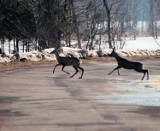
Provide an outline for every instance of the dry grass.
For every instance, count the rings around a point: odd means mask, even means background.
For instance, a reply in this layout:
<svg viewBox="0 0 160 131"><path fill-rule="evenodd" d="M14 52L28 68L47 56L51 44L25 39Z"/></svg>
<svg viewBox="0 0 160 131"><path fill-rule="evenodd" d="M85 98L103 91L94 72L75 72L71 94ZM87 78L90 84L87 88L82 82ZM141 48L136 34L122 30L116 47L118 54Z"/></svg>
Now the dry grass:
<svg viewBox="0 0 160 131"><path fill-rule="evenodd" d="M23 69L28 68L32 68L37 67L35 68L40 67L50 66L55 65L53 64L57 62L55 61L29 61L25 62L15 61L16 62L4 63L0 63L0 72L8 70L13 70L21 68L25 68Z"/></svg>
<svg viewBox="0 0 160 131"><path fill-rule="evenodd" d="M160 61L160 56L129 56L125 57L122 57L128 60L139 61L148 60L152 60L159 59ZM115 61L115 58L111 57L91 57L93 58L88 58L87 61L93 61L100 62L104 62Z"/></svg>
<svg viewBox="0 0 160 131"><path fill-rule="evenodd" d="M34 68L45 67L53 66L58 62L54 61L40 61L34 62L36 61L30 61L24 62L14 61L16 62L4 63L0 63L0 72L8 70L24 69L30 68ZM89 65L93 63L94 62L100 62L104 63L109 62L114 62L115 60L114 58L108 57L90 57L92 58L82 59L81 59L83 64L85 65ZM160 60L160 56L136 56L128 57L130 56L124 58L127 58L125 59L136 61L152 60Z"/></svg>

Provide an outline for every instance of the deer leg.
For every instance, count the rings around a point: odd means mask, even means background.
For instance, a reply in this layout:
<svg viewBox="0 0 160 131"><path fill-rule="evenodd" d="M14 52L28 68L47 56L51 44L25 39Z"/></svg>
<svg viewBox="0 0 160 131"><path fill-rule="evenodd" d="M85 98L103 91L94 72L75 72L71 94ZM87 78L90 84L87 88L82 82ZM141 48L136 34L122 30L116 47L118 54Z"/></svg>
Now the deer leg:
<svg viewBox="0 0 160 131"><path fill-rule="evenodd" d="M144 73L144 74L141 80L143 80L147 72L147 76L148 74L147 70L139 69L135 69L135 71L139 72ZM149 79L149 75L148 78L146 79Z"/></svg>
<svg viewBox="0 0 160 131"><path fill-rule="evenodd" d="M118 70L118 73L120 76L119 69L122 67L118 66L114 69L113 68L113 72L112 70L108 75L112 74L115 70Z"/></svg>
<svg viewBox="0 0 160 131"><path fill-rule="evenodd" d="M119 69L117 69L118 73L119 76L120 74Z"/></svg>
<svg viewBox="0 0 160 131"><path fill-rule="evenodd" d="M78 68L82 71L82 73L80 77L79 78L79 79L83 79L82 78L84 72L84 69L83 68L79 66Z"/></svg>
<svg viewBox="0 0 160 131"><path fill-rule="evenodd" d="M76 71L73 75L68 78L71 78L76 75L79 71L77 68L78 67L73 66L73 67Z"/></svg>
<svg viewBox="0 0 160 131"><path fill-rule="evenodd" d="M145 80L149 80L149 74L148 70L144 70L145 72L146 75L147 73L147 79Z"/></svg>
<svg viewBox="0 0 160 131"><path fill-rule="evenodd" d="M53 70L53 75L57 66L61 66L61 64L56 64Z"/></svg>
<svg viewBox="0 0 160 131"><path fill-rule="evenodd" d="M64 64L62 67L62 71L66 73L67 74L71 74L69 72L65 71L64 70L64 66L65 68Z"/></svg>
<svg viewBox="0 0 160 131"><path fill-rule="evenodd" d="M146 70L147 74L147 80L149 80L149 74L148 70Z"/></svg>
<svg viewBox="0 0 160 131"><path fill-rule="evenodd" d="M141 80L144 80L144 78L146 74L146 72L144 72L144 74Z"/></svg>

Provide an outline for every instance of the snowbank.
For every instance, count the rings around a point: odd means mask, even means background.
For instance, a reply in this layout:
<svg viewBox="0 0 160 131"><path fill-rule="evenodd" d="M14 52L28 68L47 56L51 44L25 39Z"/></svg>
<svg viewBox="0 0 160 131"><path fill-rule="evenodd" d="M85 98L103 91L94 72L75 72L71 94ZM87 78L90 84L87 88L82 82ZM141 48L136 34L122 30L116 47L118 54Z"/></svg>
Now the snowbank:
<svg viewBox="0 0 160 131"><path fill-rule="evenodd" d="M0 63L7 63L11 61L9 57L0 57Z"/></svg>
<svg viewBox="0 0 160 131"><path fill-rule="evenodd" d="M137 37L135 41L134 39L129 39L127 40L125 46L124 44L123 50L130 50L134 51L139 50L155 50L160 49L160 45L159 44L160 42L160 38L156 39L152 37Z"/></svg>
<svg viewBox="0 0 160 131"><path fill-rule="evenodd" d="M96 57L100 56L101 57L105 57L109 54L111 53L112 49L94 50L89 50L74 48L66 47L63 47L62 46L60 55L70 57L70 55L74 55L72 56L79 58ZM25 53L19 53L20 59L19 59L20 61L26 59L24 60L33 61L42 61L40 60L51 61L56 60L55 55L53 54L49 54L55 49L53 48L48 48L50 49L46 49L42 50L42 52L37 51L33 51ZM119 55L123 57L124 56L160 56L160 50L144 50L140 49L142 50L118 50L116 51ZM16 59L10 54L8 54L7 57L0 57L0 63L9 62L10 62Z"/></svg>

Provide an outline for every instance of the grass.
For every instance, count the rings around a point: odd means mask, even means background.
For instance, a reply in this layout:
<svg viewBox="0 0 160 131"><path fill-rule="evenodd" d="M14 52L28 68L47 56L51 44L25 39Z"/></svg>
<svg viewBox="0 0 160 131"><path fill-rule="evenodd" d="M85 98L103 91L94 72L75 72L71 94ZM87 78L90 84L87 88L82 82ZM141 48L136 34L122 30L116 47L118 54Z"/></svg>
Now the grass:
<svg viewBox="0 0 160 131"><path fill-rule="evenodd" d="M122 57L128 60L129 60L133 61L131 60L136 61L151 60L160 59L160 56L125 56L127 57ZM87 61L91 61L100 62L104 62L115 61L115 58L111 57L107 57L109 56L105 57L92 57L85 60Z"/></svg>
<svg viewBox="0 0 160 131"><path fill-rule="evenodd" d="M46 67L53 66L58 62L56 61L28 61L24 62L16 61L15 62L5 63L0 63L0 72L8 70L13 70L21 68L23 69L28 68L33 68ZM82 63L82 64L86 65L90 65L93 62L100 62L104 63L109 62L114 62L115 60L114 58L108 57L92 57L85 59L81 59ZM126 56L128 57L123 57L129 60L137 61L152 60L160 60L160 56Z"/></svg>
<svg viewBox="0 0 160 131"><path fill-rule="evenodd" d="M57 62L55 61L25 61L27 62L13 61L15 62L5 63L0 63L0 71L10 70L15 69L24 68L28 68L41 67L50 66L55 65L53 64Z"/></svg>

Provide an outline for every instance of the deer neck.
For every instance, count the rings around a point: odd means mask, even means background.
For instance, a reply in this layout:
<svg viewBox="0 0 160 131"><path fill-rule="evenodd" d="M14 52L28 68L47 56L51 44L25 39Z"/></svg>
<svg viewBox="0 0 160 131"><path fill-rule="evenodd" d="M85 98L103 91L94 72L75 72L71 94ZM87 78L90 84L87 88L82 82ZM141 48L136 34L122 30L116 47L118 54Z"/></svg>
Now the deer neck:
<svg viewBox="0 0 160 131"><path fill-rule="evenodd" d="M55 55L58 62L60 59L59 53L56 49L56 51Z"/></svg>
<svg viewBox="0 0 160 131"><path fill-rule="evenodd" d="M117 53L114 55L114 56L117 61L118 62L121 58Z"/></svg>

